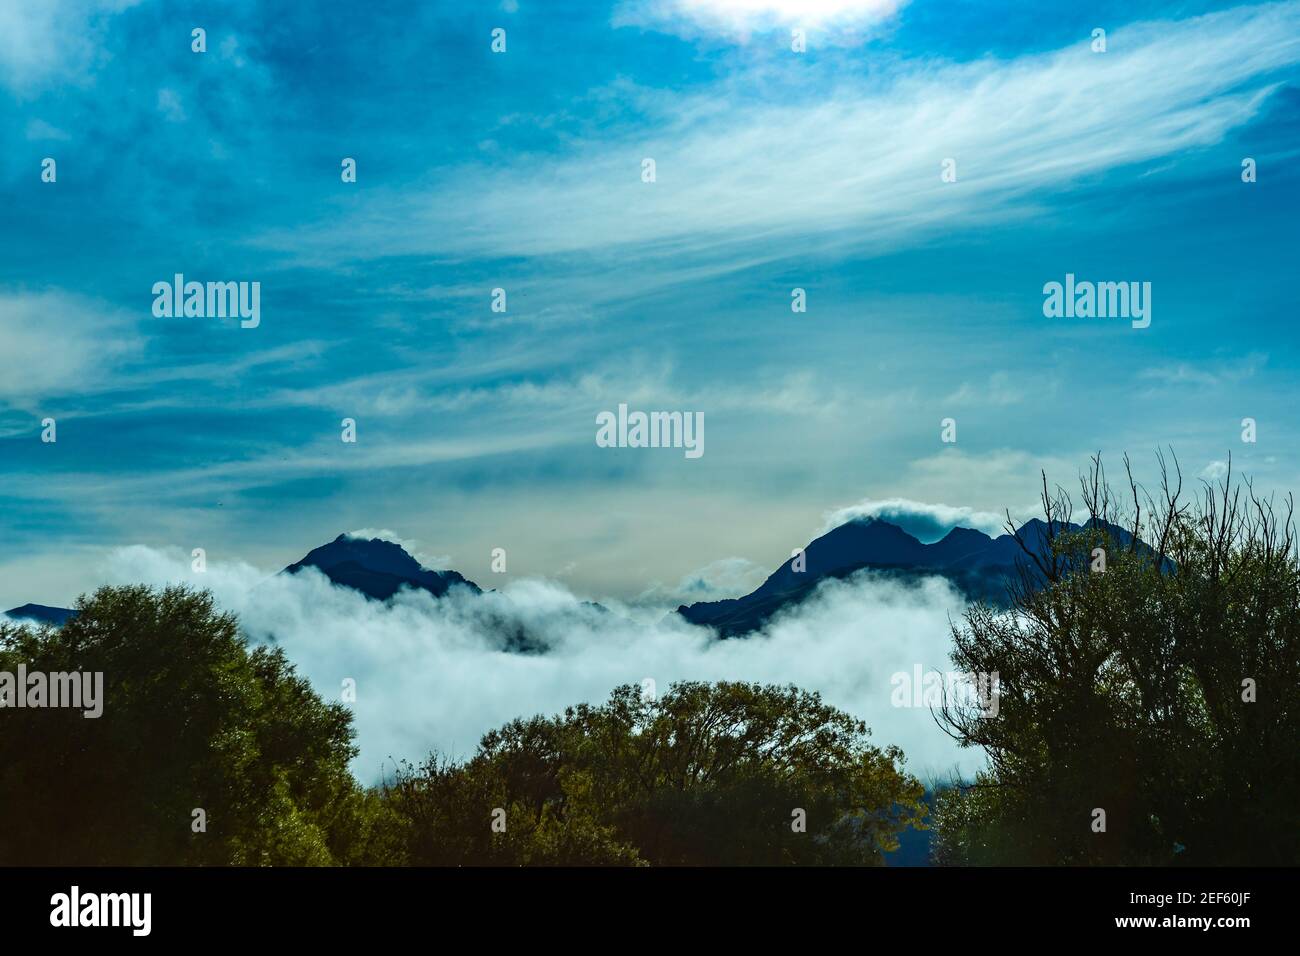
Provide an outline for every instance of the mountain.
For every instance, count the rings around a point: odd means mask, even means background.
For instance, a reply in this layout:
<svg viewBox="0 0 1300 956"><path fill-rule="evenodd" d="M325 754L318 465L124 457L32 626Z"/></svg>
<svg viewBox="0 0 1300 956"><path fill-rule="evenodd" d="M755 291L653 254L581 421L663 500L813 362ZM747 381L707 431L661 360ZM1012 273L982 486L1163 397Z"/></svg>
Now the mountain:
<svg viewBox="0 0 1300 956"><path fill-rule="evenodd" d="M792 556L757 589L742 598L683 605L676 612L693 623L715 627L723 637L739 636L757 629L780 609L800 603L824 580L848 577L859 570L873 569L886 576L909 580L936 574L949 578L967 597L1001 603L1006 601L1006 583L1026 557L1020 544L1011 533L993 538L977 530L956 527L937 543L925 544L897 526L881 519L861 519L838 526L812 542L803 550L804 570L796 572ZM1046 550L1049 538L1047 522L1035 518L1018 529L1027 546L1041 554ZM1122 544L1131 537L1118 527L1107 526ZM1055 530L1079 530L1080 526L1071 524Z"/></svg>
<svg viewBox="0 0 1300 956"><path fill-rule="evenodd" d="M313 550L300 560L286 567L282 573L295 574L307 567L315 568L336 584L352 588L375 600L382 601L389 599L404 586L426 591L436 597L444 596L453 586L466 586L475 594L482 593L480 588L454 570L435 571L424 568L398 544L380 539L360 539L341 534L334 541Z"/></svg>
<svg viewBox="0 0 1300 956"><path fill-rule="evenodd" d="M864 568L907 581L934 574L945 576L968 597L1000 603L1006 600L1006 580L1025 558L1020 545L1010 533L994 538L973 529L954 528L940 540L927 545L894 524L880 519L859 519L837 527L811 542L803 551L804 570L794 571L794 558L787 561L751 594L735 599L683 605L675 612L693 623L714 627L722 637L740 636L760 628L777 610L800 603L826 579L845 578ZM381 539L362 539L343 534L288 566L280 573L295 574L309 567L319 570L334 584L351 588L376 601L386 601L406 586L441 598L457 585L479 595L483 589L454 570L428 570L398 544ZM29 604L5 612L9 617L61 625L77 613L70 609ZM1036 519L1023 524L1018 532L1031 548L1044 551L1048 538L1048 524ZM541 639L513 633L508 642L512 647L533 648ZM1127 544L1132 536L1118 527L1107 528L1120 543ZM608 614L612 612L600 605L584 602L588 608ZM1070 524L1057 530L1076 530L1081 526Z"/></svg>
<svg viewBox="0 0 1300 956"><path fill-rule="evenodd" d="M333 583L354 589L374 600L383 601L393 597L403 586L423 590L439 598L458 585L467 588L474 594L482 593L478 586L454 570L427 570L398 544L380 539L361 539L342 534L333 541L309 552L305 557L283 569L282 573L295 574L308 567L318 569ZM4 613L11 618L60 625L77 614L73 609L27 604Z"/></svg>
<svg viewBox="0 0 1300 956"><path fill-rule="evenodd" d="M29 603L4 612L6 616L15 619L28 620L60 626L76 615L76 611L71 609L33 604Z"/></svg>

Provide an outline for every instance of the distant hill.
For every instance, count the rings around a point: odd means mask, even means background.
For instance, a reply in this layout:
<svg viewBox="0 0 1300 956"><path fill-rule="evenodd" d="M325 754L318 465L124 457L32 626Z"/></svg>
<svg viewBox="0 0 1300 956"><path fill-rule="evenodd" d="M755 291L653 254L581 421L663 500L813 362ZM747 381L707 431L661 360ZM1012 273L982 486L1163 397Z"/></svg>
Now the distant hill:
<svg viewBox="0 0 1300 956"><path fill-rule="evenodd" d="M295 574L309 567L317 569L335 584L353 589L374 600L384 601L394 596L403 586L425 591L436 597L442 597L454 587L461 586L476 594L482 593L478 586L454 570L431 570L425 568L399 545L386 540L354 538L342 533L336 539L311 551L300 560L283 569L282 573ZM4 613L10 618L59 625L77 615L73 609L27 604Z"/></svg>
<svg viewBox="0 0 1300 956"><path fill-rule="evenodd" d="M316 568L334 583L354 589L375 600L384 601L392 597L404 586L426 591L436 597L442 597L454 586L464 586L476 594L482 591L477 585L454 570L427 570L398 544L381 539L360 539L341 534L334 541L313 550L300 560L286 567L282 573L295 574L307 567Z"/></svg>
<svg viewBox="0 0 1300 956"><path fill-rule="evenodd" d="M946 577L968 597L1000 603L1005 600L1007 579L1025 557L1019 544L1010 533L995 538L974 529L954 528L938 542L925 544L896 525L880 519L860 519L840 525L813 541L803 550L804 570L794 570L795 558L786 561L753 592L741 598L683 605L675 612L692 623L713 627L724 637L742 636L759 628L778 611L802 602L825 580L847 577L865 568L905 581L936 574ZM336 585L351 588L376 601L387 601L406 586L441 598L457 586L482 595L481 587L454 570L428 570L397 543L377 538L365 539L342 534L284 568L281 573L294 575L309 567L317 569ZM73 609L28 604L5 612L11 618L60 625L77 614ZM1048 539L1046 522L1034 519L1018 529L1029 547L1043 551ZM514 647L539 648L538 638L511 633L507 643ZM1126 544L1131 535L1117 527L1109 528L1118 541ZM584 601L584 606L605 613L612 613L600 605ZM1076 530L1081 526L1068 524L1060 529Z"/></svg>
<svg viewBox="0 0 1300 956"><path fill-rule="evenodd" d="M842 524L810 543L803 551L804 570L795 570L796 557L786 561L753 592L741 598L682 605L676 612L692 623L715 627L723 637L740 636L756 630L781 609L801 603L826 579L841 579L868 568L887 576L911 581L931 574L945 577L970 598L1000 603L1006 601L1008 580L1026 557L1020 544L1011 533L994 538L974 529L954 528L942 540L926 545L893 523L869 517ZM1027 547L1044 554L1049 539L1047 522L1035 518L1018 529ZM1119 527L1109 528L1121 543L1131 537ZM1056 532L1081 529L1080 525L1063 525Z"/></svg>
<svg viewBox="0 0 1300 956"><path fill-rule="evenodd" d="M60 626L78 613L74 609L46 606L29 603L4 612L5 615L11 618L21 620L28 620Z"/></svg>

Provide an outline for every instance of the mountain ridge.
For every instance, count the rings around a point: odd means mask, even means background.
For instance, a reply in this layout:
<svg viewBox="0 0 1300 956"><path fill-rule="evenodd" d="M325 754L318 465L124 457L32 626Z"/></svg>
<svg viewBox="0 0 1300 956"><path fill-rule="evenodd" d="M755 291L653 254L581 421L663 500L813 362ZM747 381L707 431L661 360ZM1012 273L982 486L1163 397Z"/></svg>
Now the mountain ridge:
<svg viewBox="0 0 1300 956"><path fill-rule="evenodd" d="M787 560L750 594L737 598L679 606L675 613L692 623L714 627L722 637L739 637L761 628L778 611L801 603L826 579L842 579L867 568L906 581L937 574L950 580L969 598L1005 603L1007 582L1025 558L1024 546L1040 554L1046 551L1052 534L1080 530L1095 523L1091 518L1085 525L1029 519L1014 534L1006 533L995 538L975 529L954 526L938 541L927 544L884 518L857 518L825 532ZM1125 545L1132 535L1116 526L1097 522ZM802 556L803 570L794 567Z"/></svg>
<svg viewBox="0 0 1300 956"><path fill-rule="evenodd" d="M57 625L61 625L78 613L73 609L29 603L3 612L5 616L18 620L28 620Z"/></svg>
<svg viewBox="0 0 1300 956"><path fill-rule="evenodd" d="M761 628L773 615L806 599L824 580L845 578L866 568L907 582L931 575L944 576L971 599L1004 601L1006 580L1025 558L1020 542L1010 532L995 538L976 529L955 526L936 542L924 543L897 525L880 517L854 519L825 532L782 564L757 589L741 597L684 604L671 612L694 624L715 628L722 637L739 637ZM294 575L313 567L336 585L352 589L372 600L387 601L404 588L422 590L439 599L458 586L477 596L485 590L455 570L426 569L398 543L379 538L363 538L344 533L282 569L281 574ZM1041 553L1046 549L1050 531L1078 530L1091 524L1058 523L1053 530L1042 519L1030 519L1016 531L1027 546ZM76 615L75 609L28 604L3 612L11 618L60 625ZM1123 545L1132 539L1129 532L1109 524L1105 528ZM602 605L582 602L604 612ZM802 570L794 566L802 558Z"/></svg>

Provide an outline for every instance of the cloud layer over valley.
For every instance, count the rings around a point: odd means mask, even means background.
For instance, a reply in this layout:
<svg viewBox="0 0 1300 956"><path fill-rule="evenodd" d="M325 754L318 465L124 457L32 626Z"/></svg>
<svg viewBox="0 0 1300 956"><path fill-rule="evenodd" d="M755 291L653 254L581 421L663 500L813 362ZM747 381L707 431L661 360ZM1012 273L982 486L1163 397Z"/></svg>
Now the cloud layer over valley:
<svg viewBox="0 0 1300 956"><path fill-rule="evenodd" d="M533 579L512 581L505 589L477 596L458 591L439 601L424 593L404 592L385 605L334 585L312 568L293 576L268 574L249 565L210 565L205 573L192 573L186 554L132 546L114 553L108 575L112 583L185 583L210 589L220 606L237 614L251 641L278 644L325 699L338 700L345 678L356 680L355 718L360 754L353 767L369 783L402 758L418 761L434 750L462 758L472 753L482 733L515 717L557 713L570 704L602 701L616 685L652 679L660 692L677 680L741 680L794 685L821 692L829 702L867 721L877 745L898 744L908 756L908 769L925 779L958 768L967 775L982 765L982 755L960 751L935 725L929 709L891 706L892 674L948 669L949 621L960 618L964 600L940 577L910 587L866 574L824 584L815 597L748 638L718 641L711 632L670 617L603 609L587 604L555 582ZM512 638L530 647L522 652L507 646Z"/></svg>

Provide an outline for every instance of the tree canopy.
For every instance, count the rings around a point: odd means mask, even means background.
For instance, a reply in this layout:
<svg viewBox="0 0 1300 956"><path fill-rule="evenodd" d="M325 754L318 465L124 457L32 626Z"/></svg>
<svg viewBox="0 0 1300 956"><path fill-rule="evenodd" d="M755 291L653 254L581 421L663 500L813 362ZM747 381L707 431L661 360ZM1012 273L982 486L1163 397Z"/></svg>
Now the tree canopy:
<svg viewBox="0 0 1300 956"><path fill-rule="evenodd" d="M78 615L61 628L0 625L0 671L103 673L103 714L95 719L66 708L0 710L0 864L136 865L179 864L312 865L370 860L377 839L371 832L378 803L359 788L347 769L353 753L351 715L341 704L323 702L278 650L246 647L233 616L217 612L209 594L178 587L158 591L136 586L104 589L78 603Z"/></svg>
<svg viewBox="0 0 1300 956"><path fill-rule="evenodd" d="M605 704L573 706L560 716L520 718L486 734L472 759L457 764L432 756L422 768L403 764L394 779L370 790L357 785L347 767L355 752L351 714L342 703L322 701L278 649L248 646L234 617L217 611L209 594L181 587L158 591L138 586L103 589L78 603L78 615L61 628L0 624L0 671L102 673L102 715L88 719L79 708L6 708L0 714L0 865L38 865L693 864L880 863L902 829L921 820L920 785L902 771L902 751L871 746L865 724L794 687L682 683L655 699L630 686L617 688Z"/></svg>
<svg viewBox="0 0 1300 956"><path fill-rule="evenodd" d="M1108 485L1099 458L1081 481L1087 520L1071 527L1072 500L1063 490L1043 494L1048 547L1026 546L1021 579L1014 585L1011 611L976 605L954 629L954 662L961 671L1000 674L998 717L988 720L972 707L946 706L942 722L960 742L987 750L990 768L972 783L948 790L937 807L936 860L946 863L1035 864L1294 864L1300 860L1300 567L1290 500L1280 505L1228 476L1185 499L1180 473L1163 466L1160 492L1148 496L1131 477L1122 499Z"/></svg>
<svg viewBox="0 0 1300 956"><path fill-rule="evenodd" d="M433 758L421 768L406 768L388 791L401 816L411 821L408 838L413 863L667 864L678 865L879 864L903 828L920 822L922 787L902 771L903 755L896 747L875 748L864 723L825 704L818 695L790 687L686 682L652 698L633 685L618 687L604 705L572 707L559 717L516 720L486 735L473 758L458 766ZM503 829L489 827L489 811L498 810Z"/></svg>

